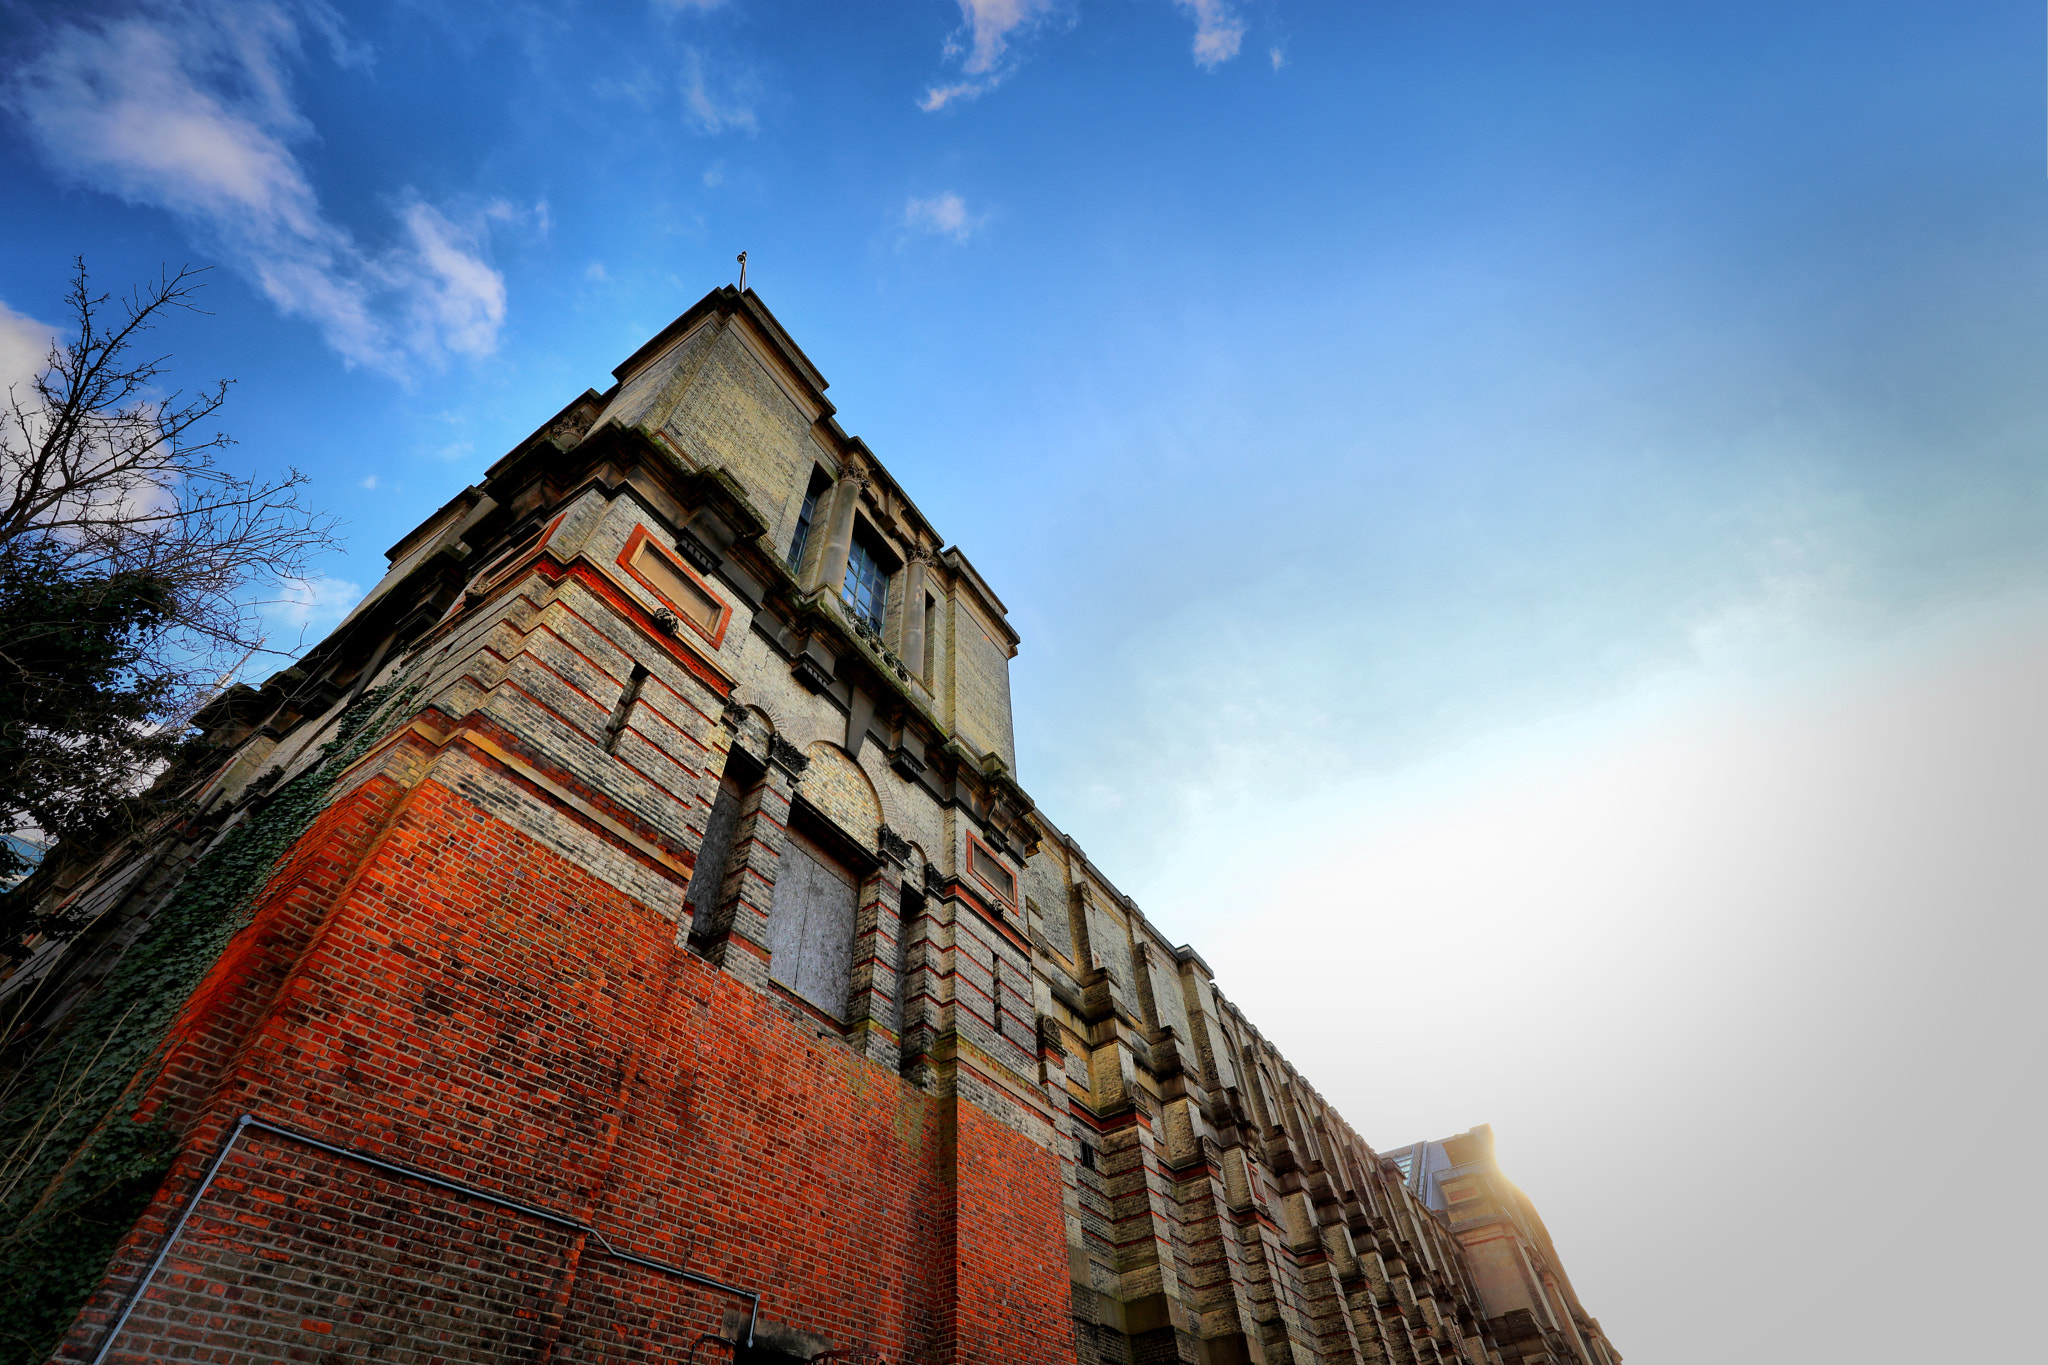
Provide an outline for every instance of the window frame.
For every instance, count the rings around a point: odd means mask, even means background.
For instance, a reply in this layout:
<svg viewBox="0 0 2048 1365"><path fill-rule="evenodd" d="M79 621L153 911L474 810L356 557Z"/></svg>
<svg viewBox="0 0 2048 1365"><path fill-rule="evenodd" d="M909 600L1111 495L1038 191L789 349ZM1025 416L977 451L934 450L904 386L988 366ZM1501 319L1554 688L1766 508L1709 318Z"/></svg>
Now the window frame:
<svg viewBox="0 0 2048 1365"><path fill-rule="evenodd" d="M833 485L833 481L822 468L815 466L797 517L796 527L785 562L792 573L800 573L804 554L808 548L811 533L815 527L818 504Z"/></svg>
<svg viewBox="0 0 2048 1365"><path fill-rule="evenodd" d="M922 656L920 663L920 676L927 689L932 690L936 685L936 635L940 624L938 598L927 588L922 594L923 600L918 606L922 616L921 628Z"/></svg>
<svg viewBox="0 0 2048 1365"><path fill-rule="evenodd" d="M890 584L895 574L883 557L889 551L878 535L856 518L848 548L846 572L840 587L840 596L861 622L879 634L886 628ZM862 559L873 568L870 584L874 598L872 609L866 609L848 589L855 581L856 570Z"/></svg>

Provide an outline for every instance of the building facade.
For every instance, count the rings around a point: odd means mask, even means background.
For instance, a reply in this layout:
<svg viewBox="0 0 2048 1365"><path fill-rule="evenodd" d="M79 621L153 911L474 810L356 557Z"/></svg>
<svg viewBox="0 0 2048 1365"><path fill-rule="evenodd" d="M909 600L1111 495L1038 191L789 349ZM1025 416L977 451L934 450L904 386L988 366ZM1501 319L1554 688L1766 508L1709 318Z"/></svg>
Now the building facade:
<svg viewBox="0 0 2048 1365"><path fill-rule="evenodd" d="M200 714L205 740L161 782L162 820L121 847L69 852L39 876L47 907L81 926L73 940L41 944L0 992L9 1040L6 1286L19 1326L10 1359L82 1361L782 1361L863 1350L892 1362L1339 1362L1610 1365L1619 1358L1578 1305L1541 1225L1474 1134L1423 1147L1425 1180L1371 1149L1221 993L1201 956L1167 938L1035 805L1016 779L1007 665L1020 644L1000 597L835 416L822 377L753 293L712 292L392 549L387 575L325 642L262 688L235 687Z"/></svg>

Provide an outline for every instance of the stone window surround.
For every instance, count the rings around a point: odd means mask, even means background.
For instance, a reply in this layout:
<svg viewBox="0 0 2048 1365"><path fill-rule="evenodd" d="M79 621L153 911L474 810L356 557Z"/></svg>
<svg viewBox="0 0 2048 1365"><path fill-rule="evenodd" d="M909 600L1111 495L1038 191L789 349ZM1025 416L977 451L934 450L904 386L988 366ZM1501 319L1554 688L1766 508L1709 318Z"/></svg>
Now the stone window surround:
<svg viewBox="0 0 2048 1365"><path fill-rule="evenodd" d="M733 615L733 607L698 572L654 535L644 522L638 522L615 561L632 579L666 605L678 620L705 637L714 649L719 647ZM695 585L718 609L717 619L710 628L700 624L684 603L676 602L655 583L638 569L634 562L644 549L656 554L681 577Z"/></svg>
<svg viewBox="0 0 2048 1365"><path fill-rule="evenodd" d="M1016 908L1016 875L990 847L970 832L965 835L967 845L965 862L968 870L973 877L990 891L1005 910L1014 913ZM976 850L1002 870L1009 874L1010 888L1006 891L997 883L984 876L977 865L975 855Z"/></svg>
<svg viewBox="0 0 2048 1365"><path fill-rule="evenodd" d="M834 474L825 462L813 463L803 499L810 499L809 488L822 477L831 483L819 492L804 538L801 559L791 570L806 590L825 589L846 603L849 616L857 613L845 590L855 540L867 539L886 585L887 602L877 634L885 646L900 653L907 671L926 685L927 655L921 594L938 587L928 570L938 556L916 535L906 535L899 522L888 515L875 494L876 473L855 459Z"/></svg>

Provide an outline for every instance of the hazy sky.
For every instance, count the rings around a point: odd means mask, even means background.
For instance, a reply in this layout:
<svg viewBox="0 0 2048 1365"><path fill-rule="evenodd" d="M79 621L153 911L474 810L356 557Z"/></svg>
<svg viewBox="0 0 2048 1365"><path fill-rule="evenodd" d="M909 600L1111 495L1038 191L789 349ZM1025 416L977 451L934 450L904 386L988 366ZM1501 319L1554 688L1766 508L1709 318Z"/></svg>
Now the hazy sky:
<svg viewBox="0 0 2048 1365"><path fill-rule="evenodd" d="M202 317L165 332L180 377L238 379L227 422L251 466L301 465L348 522L349 547L277 612L279 639L316 638L382 570L381 550L750 255L750 280L832 382L840 412L1012 605L1020 778L1165 930L1199 946L1227 991L1372 1141L1389 1146L1492 1122L1507 1166L1544 1209L1587 1304L1636 1362L2021 1359L2042 1177L2010 1155L2043 1121L2040 987L2048 890L2048 182L2040 5L1136 0L317 5L208 3L7 6L1 44L0 367L19 374L77 252L109 286L182 261L218 265Z"/></svg>

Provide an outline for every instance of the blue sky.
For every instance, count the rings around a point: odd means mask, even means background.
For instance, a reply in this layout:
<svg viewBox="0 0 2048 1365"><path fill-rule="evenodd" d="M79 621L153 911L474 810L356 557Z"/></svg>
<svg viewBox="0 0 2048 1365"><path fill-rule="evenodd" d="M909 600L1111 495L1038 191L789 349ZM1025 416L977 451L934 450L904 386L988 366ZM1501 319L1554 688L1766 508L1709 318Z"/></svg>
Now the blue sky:
<svg viewBox="0 0 2048 1365"><path fill-rule="evenodd" d="M1026 645L1015 666L1021 780L1159 922L1204 947L1229 990L1378 1143L1492 1123L1621 1349L1639 1359L1920 1359L1918 1339L1852 1258L1828 1292L1894 1326L1875 1336L1748 1303L1707 1331L1684 1276L1717 1274L1711 1235L1671 1248L1669 1225L1759 1194L1733 1151L1770 1150L1772 1218L1813 1152L1851 1143L1881 1181L1959 1131L2040 1118L1994 1082L1954 1091L1953 1058L2039 1075L2040 1029L2013 964L2037 957L2045 887L2037 843L2040 663L2048 658L2048 267L2042 11L2029 5L939 0L899 3L10 5L0 175L0 363L18 364L78 252L110 286L178 262L216 265L210 308L163 336L182 378L238 380L226 421L252 467L303 466L350 541L279 617L279 639L324 629L380 571L382 549L749 255L751 282L831 380L840 412L1006 597ZM1997 1350L2016 1338L1929 1308L1926 1339ZM1998 1237L1958 1205L1942 1236ZM1541 1062L1528 1048L1529 1019L1555 1026ZM1797 1077L1848 1078L1821 1104Z"/></svg>

